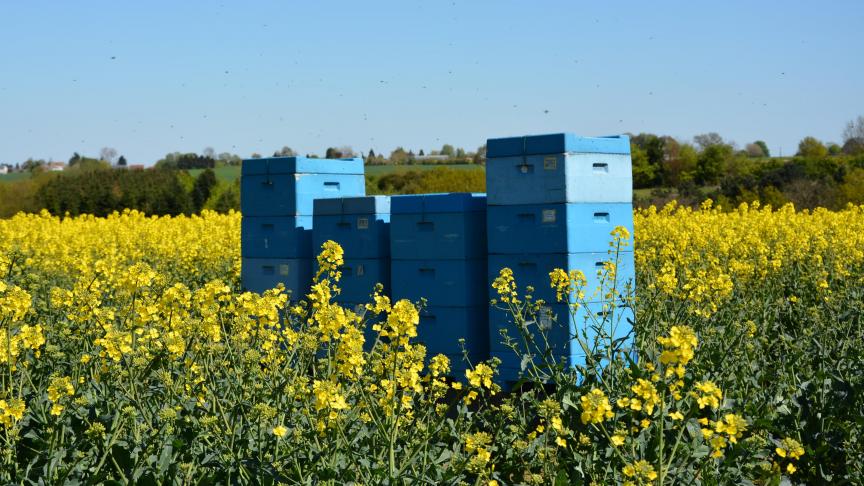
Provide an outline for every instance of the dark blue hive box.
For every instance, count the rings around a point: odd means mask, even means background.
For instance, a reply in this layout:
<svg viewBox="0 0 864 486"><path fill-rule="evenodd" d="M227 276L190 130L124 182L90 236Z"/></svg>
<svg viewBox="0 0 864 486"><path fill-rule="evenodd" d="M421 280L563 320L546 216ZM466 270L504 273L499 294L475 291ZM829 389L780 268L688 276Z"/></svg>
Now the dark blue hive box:
<svg viewBox="0 0 864 486"><path fill-rule="evenodd" d="M331 199L316 199L314 203L314 223L313 240L315 249L319 249L326 240L334 240L342 246L346 259L388 258L390 254L390 196L368 196Z"/></svg>
<svg viewBox="0 0 864 486"><path fill-rule="evenodd" d="M242 284L244 289L253 292L260 293L273 288L279 283L284 284L287 290L291 291L291 300L298 300L304 298L311 284L312 274L312 259L275 258L271 259L261 258L243 258L242 260Z"/></svg>
<svg viewBox="0 0 864 486"><path fill-rule="evenodd" d="M486 194L452 193L393 197L391 201L391 259L456 259L485 258L486 251Z"/></svg>

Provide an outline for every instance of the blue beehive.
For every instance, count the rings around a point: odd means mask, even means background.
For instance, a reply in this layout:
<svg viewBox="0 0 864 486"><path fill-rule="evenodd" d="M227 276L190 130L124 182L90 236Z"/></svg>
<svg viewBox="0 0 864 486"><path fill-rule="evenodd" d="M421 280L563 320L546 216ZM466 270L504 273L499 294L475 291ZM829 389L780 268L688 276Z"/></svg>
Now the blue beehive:
<svg viewBox="0 0 864 486"><path fill-rule="evenodd" d="M248 216L244 215L241 224L241 246L243 256L249 258L276 258L288 256L302 258L311 258L313 253L312 242L312 230L313 220L312 216L291 216L283 217L261 216Z"/></svg>
<svg viewBox="0 0 864 486"><path fill-rule="evenodd" d="M406 298L415 301L426 297L429 306L421 312L417 341L427 346L427 357L443 354L451 358L451 376L464 377L465 365L459 340L465 338L465 347L472 362L488 358L488 292L486 282L486 267L485 195L458 193L393 197L391 204L391 278L394 300Z"/></svg>
<svg viewBox="0 0 864 486"><path fill-rule="evenodd" d="M609 235L616 226L623 226L633 233L633 208L631 203L552 203L546 204L494 206L487 207L488 249L490 254L549 253L570 253L593 252L606 248L613 237Z"/></svg>
<svg viewBox="0 0 864 486"><path fill-rule="evenodd" d="M489 205L601 202L632 202L632 172L629 141L627 136L594 138L577 136L570 134L549 135L493 139L487 140L487 159L486 176Z"/></svg>
<svg viewBox="0 0 864 486"><path fill-rule="evenodd" d="M587 282L584 288L585 300L606 300L605 294L614 282L619 293L624 293L626 284L635 285L635 276L632 252L621 252L617 257L616 279L613 283L604 272L606 261L616 261L616 255L605 252L564 254L560 253L546 253L489 255L489 282L494 281L502 268L511 268L513 277L521 292L528 286L534 287L533 297L551 303L556 303L556 293L550 283L550 274L554 269L581 270L584 274ZM603 281L603 289L601 290L601 277Z"/></svg>
<svg viewBox="0 0 864 486"><path fill-rule="evenodd" d="M345 264L342 268L342 278L340 282L341 293L334 298L337 302L354 305L368 302L376 284L382 284L384 295L390 295L389 227L390 215L390 196L369 196L331 199L317 199L314 203L314 226L313 237L315 248L320 248L327 240L333 240L340 244L344 251Z"/></svg>
<svg viewBox="0 0 864 486"><path fill-rule="evenodd" d="M255 216L284 216L313 215L313 199L365 195L365 182L362 158L344 159L315 159L303 157L275 157L273 158L249 159L243 161L241 185L241 211L244 215Z"/></svg>
<svg viewBox="0 0 864 486"><path fill-rule="evenodd" d="M361 196L366 193L362 159L315 159L303 157L276 157L243 160L241 187L241 208L243 215L241 238L241 254L243 258L242 285L247 290L261 292L282 283L292 292L292 299L299 299L306 293L311 280L313 260L312 236L314 199L349 196Z"/></svg>
<svg viewBox="0 0 864 486"><path fill-rule="evenodd" d="M305 296L311 283L312 273L312 263L311 259L273 258L244 258L242 260L242 274L243 286L247 291L260 292L276 287L277 283L282 283L291 294L290 298L294 301Z"/></svg>
<svg viewBox="0 0 864 486"><path fill-rule="evenodd" d="M533 287L533 299L545 301L550 310L547 321L559 321L566 325L549 327L549 337L554 355L570 366L584 362L582 348L568 338L586 328L583 317L595 314L602 302L612 302L612 285L618 293L625 293L625 284L636 285L632 245L610 250L611 232L619 225L633 233L632 192L632 173L629 138L625 136L607 137L581 137L563 133L558 134L493 139L487 140L487 174L488 206L487 210L489 283L495 279L502 268L510 268L521 293L529 286ZM582 270L587 280L582 301L595 302L579 310L573 323L565 319L567 305L558 303L556 293L550 284L550 272L556 269ZM490 352L504 361L501 376L506 380L514 379L520 365L520 357L501 346L499 330L514 326L503 311L492 309L490 313ZM625 319L614 332L620 337L629 334L630 325ZM615 280L611 281L608 263L615 260ZM632 309L624 308L618 313L632 315ZM569 301L578 300L572 294Z"/></svg>
<svg viewBox="0 0 864 486"><path fill-rule="evenodd" d="M417 342L427 347L427 359L439 354L443 354L450 358L451 366L450 375L457 378L464 378L467 365L464 361L459 339L465 340L468 357L472 364L485 360L489 358L487 321L488 317L488 307L479 306L465 307L426 306L420 313Z"/></svg>
<svg viewBox="0 0 864 486"><path fill-rule="evenodd" d="M431 194L394 197L391 202L391 258L396 259L457 259L486 258L486 194L454 193L451 194Z"/></svg>
<svg viewBox="0 0 864 486"><path fill-rule="evenodd" d="M429 258L412 260L391 260L391 269L393 293L394 299L408 299L415 302L422 298L427 298L428 305L458 307L485 305L487 300L488 292L486 288L487 270L487 259L446 260Z"/></svg>
<svg viewBox="0 0 864 486"><path fill-rule="evenodd" d="M331 199L316 199L314 203L314 227L313 238L314 246L317 250L327 240L336 241L342 246L346 259L365 258L387 258L390 254L390 196L368 196Z"/></svg>
<svg viewBox="0 0 864 486"><path fill-rule="evenodd" d="M554 358L570 367L585 364L585 352L577 337L590 347L594 347L598 329L602 329L605 336L609 336L613 339L632 343L632 323L634 316L632 308L606 302L592 302L574 309L565 304L553 304L544 306L538 314L531 317L526 329L542 349L544 345L538 327L545 328L549 345L553 351ZM490 332L490 356L500 358L499 379L505 382L511 382L517 380L523 364L520 356L529 353L535 355L539 352L537 348L526 349L523 339L512 318L507 312L494 308L490 308L489 324ZM503 344L502 330L518 343L519 354ZM535 364L542 365L542 360L535 358Z"/></svg>
<svg viewBox="0 0 864 486"><path fill-rule="evenodd" d="M366 303L371 301L370 297L376 285L380 283L383 287L382 294L390 296L390 280L391 276L390 261L386 259L346 259L341 269L341 278L339 282L340 294L334 297L334 301L346 304L353 304Z"/></svg>
<svg viewBox="0 0 864 486"><path fill-rule="evenodd" d="M487 158L494 158L529 155L540 155L562 153L593 153L630 154L629 136L623 135L600 137L583 137L570 133L548 134L487 139Z"/></svg>

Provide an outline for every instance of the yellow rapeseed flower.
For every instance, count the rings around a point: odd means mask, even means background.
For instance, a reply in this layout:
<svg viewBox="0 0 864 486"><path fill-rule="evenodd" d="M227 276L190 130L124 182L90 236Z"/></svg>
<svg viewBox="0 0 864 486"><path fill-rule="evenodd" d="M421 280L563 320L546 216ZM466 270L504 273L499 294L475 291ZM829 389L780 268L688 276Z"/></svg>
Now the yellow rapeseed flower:
<svg viewBox="0 0 864 486"><path fill-rule="evenodd" d="M582 405L581 420L583 424L595 424L600 423L613 417L612 408L604 392L595 388L587 394L580 397L581 407Z"/></svg>

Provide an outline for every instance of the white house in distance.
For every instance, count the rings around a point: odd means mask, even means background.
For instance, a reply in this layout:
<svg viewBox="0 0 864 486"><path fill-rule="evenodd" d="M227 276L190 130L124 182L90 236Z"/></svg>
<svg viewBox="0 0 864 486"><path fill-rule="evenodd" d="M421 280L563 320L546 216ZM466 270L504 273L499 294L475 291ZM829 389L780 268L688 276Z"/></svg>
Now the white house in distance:
<svg viewBox="0 0 864 486"><path fill-rule="evenodd" d="M57 172L65 170L66 166L66 162L48 162L46 165L46 170L51 171Z"/></svg>
<svg viewBox="0 0 864 486"><path fill-rule="evenodd" d="M4 165L0 165L0 175L4 175L9 173L9 168L7 165L3 164Z"/></svg>

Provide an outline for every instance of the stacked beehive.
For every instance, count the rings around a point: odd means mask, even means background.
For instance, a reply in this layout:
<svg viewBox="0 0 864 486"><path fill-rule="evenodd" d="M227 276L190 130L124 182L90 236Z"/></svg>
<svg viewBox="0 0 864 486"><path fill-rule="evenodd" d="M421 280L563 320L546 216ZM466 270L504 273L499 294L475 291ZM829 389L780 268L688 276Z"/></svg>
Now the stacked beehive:
<svg viewBox="0 0 864 486"><path fill-rule="evenodd" d="M383 295L390 296L390 196L369 196L331 199L316 199L314 203L314 216L313 243L315 249L320 249L324 242L332 240L340 244L344 251L344 263L340 285L341 293L333 299L346 307L354 310L362 315L364 304L371 301L370 297L379 282L383 287Z"/></svg>
<svg viewBox="0 0 864 486"><path fill-rule="evenodd" d="M313 254L312 241L313 215L313 199L365 195L365 179L362 159L315 159L303 157L276 157L243 160L241 187L241 209L243 216L241 232L242 286L249 291L262 292L282 282L290 292L292 301L303 298L311 283Z"/></svg>
<svg viewBox="0 0 864 486"><path fill-rule="evenodd" d="M395 197L391 202L391 278L394 301L404 298L416 301L426 297L427 307L422 310L418 332L418 341L427 347L427 357L445 353L451 360L451 376L464 377L465 364L458 339L464 339L469 359L473 362L485 359L488 355L488 307L486 243L486 198L484 194L453 193Z"/></svg>
<svg viewBox="0 0 864 486"><path fill-rule="evenodd" d="M570 366L584 363L584 352L573 337L586 332L590 341L594 332L589 324L602 321L602 307L619 308L605 292L596 292L607 261L616 257L609 254L611 231L617 226L624 226L632 233L632 176L629 140L626 136L598 138L577 137L571 134L549 135L491 139L487 143L488 240L489 278L490 283L502 268L510 268L519 287L534 286L533 298L547 303L529 331L537 334L537 326L546 326L558 360ZM518 355L502 344L501 330L506 329L509 336L519 338L519 332L508 313L492 307L490 311L490 354L502 360L500 373L503 380L514 381L523 365ZM582 271L587 279L585 294L590 303L574 311L565 303L557 302L555 290L551 289L549 273L556 268ZM617 257L617 285L622 289L624 282L634 280L632 245ZM626 320L615 317L606 332L618 338L626 337L630 331ZM631 309L623 308L616 312L630 313Z"/></svg>

